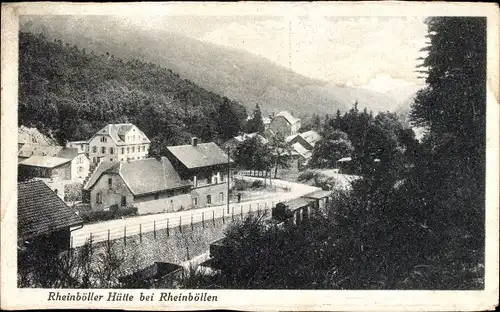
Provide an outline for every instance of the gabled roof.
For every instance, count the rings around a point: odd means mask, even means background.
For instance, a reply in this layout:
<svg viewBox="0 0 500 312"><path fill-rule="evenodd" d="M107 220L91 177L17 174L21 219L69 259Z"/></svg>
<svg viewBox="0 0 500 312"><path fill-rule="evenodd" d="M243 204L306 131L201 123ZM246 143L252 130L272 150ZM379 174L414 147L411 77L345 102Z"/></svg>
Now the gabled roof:
<svg viewBox="0 0 500 312"><path fill-rule="evenodd" d="M182 180L170 162L165 156L159 160L152 158L132 161L128 163L122 163L103 161L97 167L89 180L84 187L85 190L90 190L103 174L108 173L112 173L120 175L131 192L135 195L139 195L174 189L181 187L192 185L190 181L186 180Z"/></svg>
<svg viewBox="0 0 500 312"><path fill-rule="evenodd" d="M118 173L119 169L120 163L107 161L101 161L94 170L86 184L84 185L84 189L87 190L91 188L97 181L101 175L105 172L111 172Z"/></svg>
<svg viewBox="0 0 500 312"><path fill-rule="evenodd" d="M196 146L192 145L185 145L166 147L171 152L173 156L177 158L186 168L190 169L229 163L228 162L228 155L218 146L213 142L208 143L198 143ZM230 163L234 163L233 162L230 158Z"/></svg>
<svg viewBox="0 0 500 312"><path fill-rule="evenodd" d="M35 155L24 160L19 163L21 165L36 167L51 168L53 168L62 165L71 161L71 159L58 157L47 156Z"/></svg>
<svg viewBox="0 0 500 312"><path fill-rule="evenodd" d="M67 206L44 182L38 180L28 181L29 182L18 183L18 198L17 205L18 213L17 217L18 221L18 237L23 237L34 236L54 231L59 229L66 228L82 224L83 222L73 209Z"/></svg>
<svg viewBox="0 0 500 312"><path fill-rule="evenodd" d="M97 132L88 142L89 142L97 135L108 135L115 141L117 145L126 145L124 136L135 126L129 122L124 124L109 124L104 127ZM150 141L144 133L140 129L136 127L139 131L135 134L138 135L141 140L133 143L135 144L141 144L150 143Z"/></svg>
<svg viewBox="0 0 500 312"><path fill-rule="evenodd" d="M159 191L175 189L181 187L192 185L190 181L186 180L182 180L170 162L166 157L161 157L160 161L154 158L132 161L129 163L122 163L120 170L120 174L131 191L134 195L138 195L157 192Z"/></svg>
<svg viewBox="0 0 500 312"><path fill-rule="evenodd" d="M291 141L300 135L298 134L292 134L294 135L290 135L285 138L285 142L287 142L287 143Z"/></svg>
<svg viewBox="0 0 500 312"><path fill-rule="evenodd" d="M292 125L293 125L300 121L300 119L294 117L287 111L281 111L281 112L275 115L275 117L276 117L280 116L284 118Z"/></svg>
<svg viewBox="0 0 500 312"><path fill-rule="evenodd" d="M305 158L308 158L312 156L312 155L311 151L308 150L304 147L298 142L297 142L292 145L293 150L300 155Z"/></svg>
<svg viewBox="0 0 500 312"><path fill-rule="evenodd" d="M313 148L317 141L318 141L321 139L321 135L317 132L313 130L310 130L300 134L300 136L306 140Z"/></svg>

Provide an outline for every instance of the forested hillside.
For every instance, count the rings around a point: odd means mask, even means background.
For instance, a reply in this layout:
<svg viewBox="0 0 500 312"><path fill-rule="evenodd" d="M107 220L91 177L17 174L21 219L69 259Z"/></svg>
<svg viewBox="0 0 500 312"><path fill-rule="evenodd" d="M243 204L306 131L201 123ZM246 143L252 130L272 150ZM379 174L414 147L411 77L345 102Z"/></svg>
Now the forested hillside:
<svg viewBox="0 0 500 312"><path fill-rule="evenodd" d="M202 41L176 33L163 30L159 27L145 29L136 27L124 18L108 16L78 16L47 15L43 16L25 16L20 19L21 31L36 33L43 33L50 41L56 39L83 47L98 54L109 52L125 60L138 59L168 68L204 88L237 101L250 110L259 104L264 115L288 109L293 115L334 113L338 108L343 112L348 111L355 101L358 101L360 109L367 108L374 111L392 110L398 105L390 96L369 90L344 86L339 86L329 82L310 78L294 72L267 59L242 50L236 50Z"/></svg>
<svg viewBox="0 0 500 312"><path fill-rule="evenodd" d="M42 35L20 32L19 45L19 125L34 126L44 133L52 133L62 144L68 140L82 140L87 139L100 128L108 123L117 123L130 122L135 124L148 135L152 142L151 152L159 153L168 145L186 143L192 135L197 136L204 141L214 140L221 141L231 137L239 131L247 115L244 107L235 102L208 91L187 80L181 79L178 74L157 65L136 60L125 61L108 53L99 55L57 40L49 41Z"/></svg>

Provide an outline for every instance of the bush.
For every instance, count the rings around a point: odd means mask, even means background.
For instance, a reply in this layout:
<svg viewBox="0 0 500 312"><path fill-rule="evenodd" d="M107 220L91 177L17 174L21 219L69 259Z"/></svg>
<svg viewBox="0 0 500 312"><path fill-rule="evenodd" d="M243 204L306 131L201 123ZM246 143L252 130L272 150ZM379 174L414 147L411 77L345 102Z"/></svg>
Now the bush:
<svg viewBox="0 0 500 312"><path fill-rule="evenodd" d="M250 187L253 188L259 188L263 187L263 181L261 180L257 180L253 181Z"/></svg>
<svg viewBox="0 0 500 312"><path fill-rule="evenodd" d="M316 173L314 171L310 170L306 170L306 171L300 173L297 178L297 181L306 181L310 180L315 177Z"/></svg>
<svg viewBox="0 0 500 312"><path fill-rule="evenodd" d="M109 220L116 219L126 216L133 216L137 215L138 208L133 206L123 208L119 208L118 205L112 205L109 210L80 212L80 216L84 221L84 223L87 223L99 221L105 221Z"/></svg>

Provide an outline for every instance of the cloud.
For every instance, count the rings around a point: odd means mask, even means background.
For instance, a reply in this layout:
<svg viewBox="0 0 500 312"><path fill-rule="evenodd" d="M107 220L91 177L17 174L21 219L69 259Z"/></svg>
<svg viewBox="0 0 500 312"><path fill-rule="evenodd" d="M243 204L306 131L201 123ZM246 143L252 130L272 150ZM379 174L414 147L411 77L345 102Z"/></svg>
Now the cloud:
<svg viewBox="0 0 500 312"><path fill-rule="evenodd" d="M417 58L422 55L419 51L425 42L426 26L421 18L411 17L358 17L348 18L303 17L291 19L279 18L254 21L249 19L242 22L234 21L206 33L198 39L229 47L243 50L259 55L306 76L340 84L351 83L355 85L374 85L373 79L386 76L393 78L396 84L402 80L414 83L420 83L414 70L418 63ZM390 83L387 78L384 83Z"/></svg>

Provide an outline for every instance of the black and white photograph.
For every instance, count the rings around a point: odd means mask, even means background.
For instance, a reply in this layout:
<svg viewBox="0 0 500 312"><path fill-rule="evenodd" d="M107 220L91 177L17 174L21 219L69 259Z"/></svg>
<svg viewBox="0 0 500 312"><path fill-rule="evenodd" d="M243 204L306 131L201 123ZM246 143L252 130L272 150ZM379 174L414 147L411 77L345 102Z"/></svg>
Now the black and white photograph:
<svg viewBox="0 0 500 312"><path fill-rule="evenodd" d="M12 125L7 139L2 128L2 174L5 157L11 157L9 185L18 197L6 199L7 189L2 189L2 235L6 230L5 214L15 212L8 244L14 245L7 254L2 238L2 258L8 257L14 280L11 284L20 291L44 291L43 303L100 303L181 301L211 304L231 295L220 290L327 291L469 291L497 293L480 307L491 310L498 304L498 280L491 284L498 276L498 45L491 54L491 44L498 43L498 5L485 6L494 16L497 37L490 38L491 14L440 14L334 15L317 10L291 15L279 10L258 14L267 4L257 2L249 14L206 13L158 13L124 14L109 9L100 13L57 10L41 14L19 13L15 33L15 93L11 104L4 97L4 62L2 58L2 124ZM10 122L3 113L8 105L13 112ZM304 303L303 310L315 308L314 302ZM497 230L488 246L487 232Z"/></svg>

